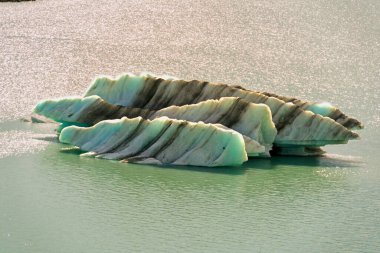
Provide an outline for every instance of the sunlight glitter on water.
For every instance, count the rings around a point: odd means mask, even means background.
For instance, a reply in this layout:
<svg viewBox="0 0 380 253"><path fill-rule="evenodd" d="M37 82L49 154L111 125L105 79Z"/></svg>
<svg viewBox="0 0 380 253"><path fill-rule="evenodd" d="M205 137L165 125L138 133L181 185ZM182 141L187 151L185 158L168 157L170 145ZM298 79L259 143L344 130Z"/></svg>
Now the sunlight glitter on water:
<svg viewBox="0 0 380 253"><path fill-rule="evenodd" d="M5 131L0 133L0 147L1 145L0 154L0 159L9 156L17 156L26 153L35 153L43 150L49 145L49 141L43 140L44 139L51 140L55 135L38 134L28 131Z"/></svg>

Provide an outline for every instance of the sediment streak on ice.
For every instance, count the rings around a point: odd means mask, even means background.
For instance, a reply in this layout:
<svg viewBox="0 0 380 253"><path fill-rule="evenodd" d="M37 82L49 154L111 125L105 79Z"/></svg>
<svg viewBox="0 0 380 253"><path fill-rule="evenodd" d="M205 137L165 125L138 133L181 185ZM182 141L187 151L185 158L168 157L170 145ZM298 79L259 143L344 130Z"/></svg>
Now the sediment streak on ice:
<svg viewBox="0 0 380 253"><path fill-rule="evenodd" d="M306 110L331 118L348 129L362 128L361 123L357 120L346 115L336 108L326 103L313 103L265 92L259 92L245 89L238 86L229 86L225 84L207 82L195 80L190 81L167 79L167 80L149 75L139 75L126 74L114 79L107 77L102 77L95 80L87 91L85 96L98 95L110 103L130 107L157 110L173 105L180 105L193 104L210 99L218 99L222 97L239 97L253 103L264 103L270 107L275 125L280 130L286 123L292 120L299 114Z"/></svg>
<svg viewBox="0 0 380 253"><path fill-rule="evenodd" d="M106 102L98 96L92 96L84 98L67 98L59 100L48 100L40 102L35 108L35 112L53 119L59 122L91 126L103 120L112 119L116 119L124 117L132 118L140 116L145 119L152 119L164 116L174 119L196 122L202 121L206 123L220 124L228 128L230 128L244 135L246 144L254 142L247 140L251 139L259 143L264 148L248 148L250 156L254 156L263 153L268 156L274 140L276 136L277 132L271 118L271 113L269 107L263 104L255 104L247 102L239 98L222 98L218 100L208 100L197 104L180 106L172 106L156 111L147 109L131 108L113 105Z"/></svg>
<svg viewBox="0 0 380 253"><path fill-rule="evenodd" d="M247 160L247 154L242 135L232 130L224 129L212 124L206 124L201 122L197 123L179 120L175 120L163 117L152 120L145 120L140 117L129 119L125 117L121 119L111 120L104 120L91 127L86 127L70 126L63 129L60 135L60 141L77 146L81 149L99 158L120 160L133 163L163 164L182 165L207 166L211 167L218 166L231 166L240 165Z"/></svg>
<svg viewBox="0 0 380 253"><path fill-rule="evenodd" d="M208 123L221 124L238 132L256 141L265 147L265 151L268 152L273 142L277 146L294 148L302 146L313 147L323 146L329 144L336 144L347 143L347 141L358 137L358 135L328 117L323 117L308 111L299 110L298 114L284 122L282 127L277 132L271 119L271 113L267 105L261 104L255 104L247 102L243 99L237 98L222 98L218 100L208 100L195 104L179 106L171 106L157 111L148 109L132 108L119 105L113 105L96 96L90 96L83 98L67 98L59 100L48 100L40 102L35 108L35 112L63 123L77 124L85 126L90 126L103 120L121 118L125 116L131 118L140 116L146 119L153 119L162 116L166 116L170 118L192 121L194 122L201 121Z"/></svg>
<svg viewBox="0 0 380 253"><path fill-rule="evenodd" d="M339 110L327 103L313 103L274 94L247 90L239 86L229 86L224 84L204 82L195 80L189 81L174 79L165 79L148 75L137 75L126 74L114 79L103 77L96 79L91 85L87 91L84 98L69 98L58 100L49 100L41 102L35 107L35 112L48 117L62 123L60 130L70 125L85 126L90 126L108 119L132 118L139 117L152 120L164 116L179 120L186 120L188 125L190 121L211 123L220 130L233 129L244 140L242 148L251 156L255 156L259 154L268 154L273 143L275 147L274 152L289 155L317 155L323 153L320 147L329 144L342 144L359 137L349 129L363 128L360 122L343 114ZM152 157L143 160L152 163ZM107 135L101 137L108 139Z"/></svg>

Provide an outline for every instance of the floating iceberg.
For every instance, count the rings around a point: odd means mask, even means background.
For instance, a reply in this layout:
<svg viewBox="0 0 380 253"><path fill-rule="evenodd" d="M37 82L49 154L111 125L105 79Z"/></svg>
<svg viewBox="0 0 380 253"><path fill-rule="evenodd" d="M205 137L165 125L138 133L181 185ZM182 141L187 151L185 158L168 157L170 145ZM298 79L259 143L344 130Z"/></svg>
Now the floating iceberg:
<svg viewBox="0 0 380 253"><path fill-rule="evenodd" d="M248 148L250 156L256 156L262 153L266 156L268 156L277 133L274 125L271 119L271 112L267 105L249 103L239 98L230 98L226 97L218 100L209 100L196 104L180 106L172 106L156 111L147 109L131 108L113 105L106 102L98 96L90 96L83 98L66 98L58 100L48 100L42 101L36 106L35 111L37 113L67 125L91 126L103 120L112 119L118 119L124 117L132 118L140 116L145 119L153 119L165 116L174 119L196 122L201 121L207 123L220 124L225 127L230 128L242 134L247 143L253 143L249 138L257 142L259 146L263 145L263 152L261 148Z"/></svg>
<svg viewBox="0 0 380 253"><path fill-rule="evenodd" d="M112 104L121 105L128 107L158 110L173 105L181 106L182 105L194 104L211 99L218 99L224 97L239 97L244 99L249 102L266 104L270 107L275 125L280 130L286 123L294 119L305 110L309 110L317 114L331 118L348 129L353 129L362 128L361 123L357 120L347 116L336 108L326 103L312 103L269 93L262 93L245 89L239 86L229 86L225 84L207 82L195 80L189 81L173 79L164 79L148 75L138 75L127 74L119 76L117 79L106 77L100 77L93 82L85 94L85 96L97 95Z"/></svg>
<svg viewBox="0 0 380 253"><path fill-rule="evenodd" d="M112 119L116 119L124 117L132 118L140 116L146 119L152 119L163 116L175 119L191 121L195 122L202 121L208 123L220 124L232 129L256 141L265 147L266 154L269 151L273 143L277 146L276 151L283 154L296 154L301 155L304 147L313 147L304 151L304 155L321 154L320 150L314 148L317 147L332 144L340 144L347 143L348 140L358 138L357 134L349 130L333 120L327 117L323 117L308 111L301 111L295 118L283 123L284 126L277 132L271 119L271 114L269 109L266 105L249 103L242 99L238 98L222 98L218 100L208 100L195 104L180 106L171 106L157 111L148 109L133 108L117 105L113 105L95 95L83 98L68 98L57 100L46 100L41 102L36 106L35 111L37 113L62 123L66 126L73 124L81 126L91 126L103 120ZM290 153L291 150L296 151L296 153ZM251 154L255 156L256 152Z"/></svg>
<svg viewBox="0 0 380 253"><path fill-rule="evenodd" d="M41 101L35 108L35 113L62 123L61 141L78 146L84 150L94 152L97 157L123 159L147 163L216 166L231 165L230 160L206 161L201 159L195 162L188 159L170 160L159 159L147 151L142 156L122 151L119 146L113 151L108 150L103 152L103 148L112 146L119 141L120 132L134 127L135 118L144 125L169 125L184 124L188 127L198 129L192 134L203 136L210 128L234 133L241 141L239 150L244 150L246 156L268 155L271 149L273 154L292 155L318 155L323 153L321 146L332 144L342 144L359 137L349 129L362 128L361 122L349 117L328 103L312 103L268 93L252 91L239 87L222 84L197 81L184 81L171 78L164 79L147 75L138 76L126 74L114 80L106 77L99 78L93 82L83 97L67 98ZM163 141L160 132L156 132L149 127L144 127L145 130L139 133L139 141L156 137ZM124 139L125 143L120 145L132 151L144 144ZM176 145L182 141L187 145L188 139L175 140ZM202 148L203 152L213 154L218 151L208 150Z"/></svg>
<svg viewBox="0 0 380 253"><path fill-rule="evenodd" d="M179 120L175 120L163 117L152 120L145 120L140 117L130 119L123 117L122 119L110 120L104 120L91 127L86 127L70 126L63 129L59 138L61 142L74 145L85 151L89 151L88 155L95 156L100 158L120 160L124 162L166 165L182 165L205 166L213 167L218 166L235 166L240 165L247 160L247 154L242 136L233 130L224 129L212 124L206 124L201 122L195 123Z"/></svg>

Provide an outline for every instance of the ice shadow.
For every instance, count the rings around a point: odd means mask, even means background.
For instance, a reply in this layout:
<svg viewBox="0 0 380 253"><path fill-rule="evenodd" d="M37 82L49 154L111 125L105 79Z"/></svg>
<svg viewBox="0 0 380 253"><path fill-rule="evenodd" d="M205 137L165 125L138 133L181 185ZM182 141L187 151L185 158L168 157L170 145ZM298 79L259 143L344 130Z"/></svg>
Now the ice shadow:
<svg viewBox="0 0 380 253"><path fill-rule="evenodd" d="M156 167L161 169L174 170L181 170L210 173L232 175L242 175L248 170L273 170L285 167L290 169L293 167L300 167L313 168L317 167L334 168L345 168L349 167L351 168L360 167L363 163L360 159L360 157L355 157L338 155L328 154L328 155L312 157L288 156L275 156L268 158L251 158L241 166L233 167L228 166L224 167L210 167L188 166L162 165L140 165L143 166ZM77 148L62 148L59 152L69 155L79 156L85 152ZM88 158L91 159L100 159L98 158Z"/></svg>
<svg viewBox="0 0 380 253"><path fill-rule="evenodd" d="M317 167L338 168L347 167L351 168L360 167L363 163L360 157L345 156L341 155L329 154L324 154L326 155L318 156L305 157L299 156L274 156L270 158L255 158L251 159L242 165L243 168L248 169L259 169L270 170L285 166L288 167L308 167L312 168Z"/></svg>

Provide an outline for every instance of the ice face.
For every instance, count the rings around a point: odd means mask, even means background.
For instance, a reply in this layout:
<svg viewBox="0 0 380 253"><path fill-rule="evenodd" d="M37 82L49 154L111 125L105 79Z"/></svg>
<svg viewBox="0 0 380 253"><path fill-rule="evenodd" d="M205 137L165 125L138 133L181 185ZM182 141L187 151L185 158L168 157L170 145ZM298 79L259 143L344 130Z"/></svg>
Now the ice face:
<svg viewBox="0 0 380 253"><path fill-rule="evenodd" d="M230 131L234 130L242 137L248 156L268 155L273 145L277 154L294 155L318 155L324 152L319 147L330 144L343 144L353 139L357 139L358 135L349 129L354 128L362 128L360 122L343 114L340 110L328 103L311 103L297 99L264 92L251 91L240 87L194 80L188 81L170 78L166 79L152 76L148 74L142 75L124 74L115 79L103 77L97 79L91 84L84 97L75 97L42 101L35 108L35 112L61 123L59 131L71 125L86 127L111 119L119 119L126 117L131 120L137 117L147 120L154 120L163 116L176 120L184 120L188 125L192 122L199 124L210 123L220 130ZM133 161L163 163L161 161L151 157L145 159L135 157ZM106 134L101 137L106 139L110 137ZM107 157L114 157L115 153ZM116 142L119 140L110 138Z"/></svg>
<svg viewBox="0 0 380 253"><path fill-rule="evenodd" d="M235 166L240 165L247 160L247 153L242 135L232 130L224 129L212 124L198 123L171 119L163 117L152 120L145 120L140 117L129 119L125 117L121 119L103 121L91 127L80 127L74 126L66 127L61 133L59 141L77 146L82 150L91 152L90 154L99 158L121 160L126 162L162 164L171 165L182 165L205 166L211 167L220 166Z"/></svg>
<svg viewBox="0 0 380 253"><path fill-rule="evenodd" d="M179 106L171 106L157 111L146 109L135 108L113 105L108 103L98 96L91 96L83 98L68 98L60 100L52 100L44 101L37 105L35 112L58 121L64 123L64 127L69 125L90 126L103 120L112 119L116 119L124 117L132 118L140 116L146 119L152 119L163 116L175 119L185 120L195 122L202 121L207 123L220 124L232 129L253 140L265 147L264 155L268 155L273 143L275 146L323 146L329 144L336 144L347 143L347 141L358 137L356 133L352 132L330 118L320 116L309 111L301 111L292 118L284 118L288 113L288 107L284 106L276 110L276 117L281 119L280 127L277 131L272 120L272 115L268 106L264 104L256 104L247 102L243 99L225 97L218 100L208 100L195 104ZM256 156L256 153L251 153L252 156Z"/></svg>
<svg viewBox="0 0 380 253"><path fill-rule="evenodd" d="M313 112L330 118L349 129L359 129L363 127L359 121L346 115L338 109L330 105L323 103L314 103L266 92L261 92L244 89L240 87L217 83L213 83L195 80L189 81L158 78L150 75L143 75L137 76L129 74L124 74L115 79L104 77L95 80L84 96L98 95L108 102L113 104L145 109L158 110L173 105L183 105L192 104L211 99L218 99L222 97L239 97L253 103L263 103L269 106L272 112L274 122L277 128L281 128L282 122L286 121L305 110ZM277 116L277 111L281 112Z"/></svg>
<svg viewBox="0 0 380 253"><path fill-rule="evenodd" d="M175 119L197 122L202 121L206 123L220 124L237 131L246 137L245 140L248 146L252 146L248 142L252 144L252 140L264 148L263 155L268 156L277 132L271 118L271 114L269 108L263 104L255 104L249 103L239 98L222 98L219 100L208 100L194 105L178 106L173 106L157 111L153 111L146 109L131 108L112 105L106 102L97 96L90 96L83 99L77 98L71 98L59 100L51 100L42 102L36 107L35 112L63 123L67 126L70 121L72 125L85 125L90 126L104 120L121 118L124 116L131 118L140 116L146 119L152 119L164 116ZM260 154L252 151L262 150L257 148L250 149L249 156L256 156ZM73 110L79 112L73 114Z"/></svg>

